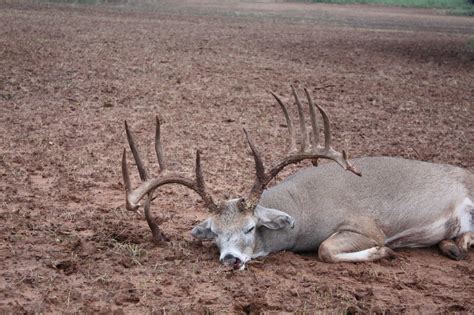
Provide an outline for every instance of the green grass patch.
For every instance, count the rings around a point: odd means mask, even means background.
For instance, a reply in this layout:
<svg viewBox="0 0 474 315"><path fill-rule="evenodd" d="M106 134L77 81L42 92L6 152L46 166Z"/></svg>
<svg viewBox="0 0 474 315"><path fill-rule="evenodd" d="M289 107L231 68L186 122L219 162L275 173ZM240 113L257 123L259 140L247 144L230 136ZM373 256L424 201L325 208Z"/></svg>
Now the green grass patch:
<svg viewBox="0 0 474 315"><path fill-rule="evenodd" d="M471 6L467 8L463 8L453 9L448 10L448 13L452 15L469 16L474 16L474 5L471 5Z"/></svg>
<svg viewBox="0 0 474 315"><path fill-rule="evenodd" d="M474 6L467 1L469 0L312 0L312 2L332 3L345 4L376 4L396 6L416 7L425 8L436 8L447 9L455 11L464 12L472 12Z"/></svg>

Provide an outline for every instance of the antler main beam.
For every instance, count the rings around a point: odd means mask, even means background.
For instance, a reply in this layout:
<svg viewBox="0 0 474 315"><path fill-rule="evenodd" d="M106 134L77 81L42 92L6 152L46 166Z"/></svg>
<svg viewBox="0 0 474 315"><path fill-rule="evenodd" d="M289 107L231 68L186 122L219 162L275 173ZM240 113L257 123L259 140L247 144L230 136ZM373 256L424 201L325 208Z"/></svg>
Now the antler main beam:
<svg viewBox="0 0 474 315"><path fill-rule="evenodd" d="M264 190L273 178L288 165L298 163L304 160L316 160L320 158L333 160L346 170L350 171L359 176L362 174L349 162L345 151L339 152L333 149L331 145L332 141L329 119L325 111L319 105L314 104L306 88L304 90L308 103L310 115L312 131L311 136L311 145L308 145L303 108L293 85L292 90L298 110L299 121L301 132L301 143L299 151L296 148L296 138L294 128L285 105L277 95L272 92L272 94L280 106L285 117L289 131L289 151L286 157L277 163L266 173L265 168L261 157L247 131L244 128L244 131L254 159L256 167L256 177L252 189L247 198L247 208L254 209L258 202ZM320 145L319 127L318 126L314 106L318 109L323 119L324 129L324 146Z"/></svg>

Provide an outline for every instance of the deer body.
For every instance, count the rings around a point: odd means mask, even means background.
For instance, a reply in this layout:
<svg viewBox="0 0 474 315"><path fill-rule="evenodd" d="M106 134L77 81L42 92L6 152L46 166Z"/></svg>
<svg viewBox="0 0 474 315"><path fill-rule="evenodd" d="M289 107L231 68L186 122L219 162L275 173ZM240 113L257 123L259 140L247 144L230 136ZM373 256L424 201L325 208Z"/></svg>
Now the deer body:
<svg viewBox="0 0 474 315"><path fill-rule="evenodd" d="M377 246L387 246L391 248L432 246L440 242L474 230L474 217L473 194L474 175L463 169L457 167L389 157L352 159L353 164L364 174L361 178L347 172L337 172L338 166L332 163L308 168L298 172L281 183L265 191L261 197L259 205L285 212L294 219L294 229L288 226L281 230L257 229L255 252L263 254L282 250L299 251L315 251L327 239L336 232L347 231L360 234L374 240Z"/></svg>
<svg viewBox="0 0 474 315"><path fill-rule="evenodd" d="M248 133L244 130L255 163L256 177L248 196L216 204L211 194L207 192L200 163L200 152L196 154L195 178L191 179L167 171L160 140L160 121L157 116L155 150L163 176L151 179L141 159L129 128L125 122L127 138L139 172L142 184L133 191L127 167L126 149L122 157L122 171L126 193L126 207L130 210L138 210L141 199L146 197L144 211L155 241L163 241L163 236L150 214L150 205L155 189L168 184L179 184L191 189L201 196L211 215L193 228L192 235L198 239L214 241L219 249L221 262L242 270L246 263L253 258L282 250L299 251L318 251L319 258L326 262L345 262L370 261L393 255L392 249L400 247L420 247L438 244L442 253L454 259L463 259L474 242L474 175L468 171L458 167L389 157L372 157L356 159L352 165L345 152L333 150L329 119L326 113L318 104L314 104L307 90L305 90L311 120L311 132L307 133L302 105L293 86L292 91L298 111L301 139L298 143L293 125L286 107L278 96L272 93L282 110L288 127L289 153L267 170L260 155ZM303 169L274 187L266 189L270 182L286 166L310 159L315 166L318 159L327 159L337 162ZM324 144L320 144L320 130L315 114L317 109L322 116L324 128ZM341 172L339 166L349 172Z"/></svg>

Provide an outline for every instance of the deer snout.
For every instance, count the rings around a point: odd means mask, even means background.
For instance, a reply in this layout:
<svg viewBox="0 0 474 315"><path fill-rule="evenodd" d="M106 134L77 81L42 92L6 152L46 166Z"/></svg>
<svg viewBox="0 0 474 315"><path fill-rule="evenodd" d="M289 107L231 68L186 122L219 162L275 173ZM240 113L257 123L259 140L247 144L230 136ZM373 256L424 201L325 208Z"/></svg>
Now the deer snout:
<svg viewBox="0 0 474 315"><path fill-rule="evenodd" d="M224 257L220 258L221 263L225 264L226 265L233 266L235 270L241 268L243 263L241 259L231 254L226 254Z"/></svg>

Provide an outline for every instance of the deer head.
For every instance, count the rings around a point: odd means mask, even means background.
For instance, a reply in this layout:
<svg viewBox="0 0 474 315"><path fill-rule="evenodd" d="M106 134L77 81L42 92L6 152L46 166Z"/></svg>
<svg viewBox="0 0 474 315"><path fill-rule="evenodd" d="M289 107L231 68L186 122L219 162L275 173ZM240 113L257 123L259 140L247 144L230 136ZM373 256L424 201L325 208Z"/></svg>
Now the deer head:
<svg viewBox="0 0 474 315"><path fill-rule="evenodd" d="M328 116L320 106L314 105L307 90L305 92L309 107L312 128L311 139L311 144L307 143L307 133L304 121L303 108L296 92L292 86L292 90L298 109L301 133L300 148L296 146L295 132L286 107L277 95L272 94L280 106L285 117L289 133L289 151L286 157L276 163L273 167L266 171L260 155L248 132L244 129L245 135L255 162L256 176L253 186L247 196L240 198L228 200L217 205L212 197L206 190L200 164L200 151L196 155L195 180L188 179L179 175L167 173L160 142L160 122L157 117L155 144L155 148L162 174L159 178L149 179L139 155L127 124L125 123L128 141L133 155L135 159L142 183L137 189L132 190L128 173L125 149L122 160L122 170L126 191L126 205L128 210L137 210L140 205L139 201L146 195L145 214L156 241L162 238L158 228L150 216L149 209L153 191L160 186L173 183L183 185L193 190L201 196L211 216L193 228L192 235L200 240L211 240L215 242L220 252L220 261L225 264L230 265L235 269L243 269L249 260L259 254L254 252L259 229L281 230L294 228L295 220L285 212L274 209L266 208L258 204L262 194L272 179L288 165L298 163L304 160L311 160L315 166L319 158L329 159L334 161L347 170L359 175L358 171L349 163L345 151L339 152L334 150L331 146L331 136ZM315 107L319 110L324 122L324 146L319 143L319 129L316 118Z"/></svg>

